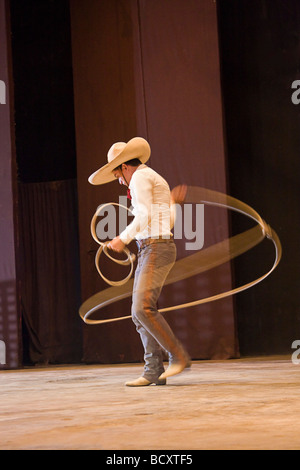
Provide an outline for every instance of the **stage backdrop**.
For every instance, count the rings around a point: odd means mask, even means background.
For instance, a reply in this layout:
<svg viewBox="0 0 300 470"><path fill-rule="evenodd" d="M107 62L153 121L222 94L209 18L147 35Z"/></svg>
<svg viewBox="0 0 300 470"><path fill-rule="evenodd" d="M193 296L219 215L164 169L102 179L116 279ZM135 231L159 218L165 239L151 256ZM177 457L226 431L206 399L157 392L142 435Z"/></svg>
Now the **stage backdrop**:
<svg viewBox="0 0 300 470"><path fill-rule="evenodd" d="M298 0L244 0L240 2L233 0L219 0L221 58L228 158L230 176L230 193L255 208L279 235L283 250L282 260L274 273L261 284L237 296L236 301L240 352L242 356L273 354L291 354L296 347L291 345L299 339L300 311L300 248L299 241L300 219L300 193L299 189L300 171L300 104L291 98L297 90L291 85L300 78L299 64L300 50L300 4ZM267 241L235 261L235 273L241 282L248 282L268 270L272 264L274 257L273 245ZM234 227L241 227L243 220L239 219L234 222Z"/></svg>
<svg viewBox="0 0 300 470"><path fill-rule="evenodd" d="M81 279L81 292L83 301L107 286L98 275L94 263L94 257L98 246L90 236L90 219L99 204L116 201L122 192L117 182L94 188L87 181L90 174L105 163L108 149L115 141L127 141L138 134L149 140L152 150L149 165L167 179L171 187L184 183L226 192L226 163L224 153L216 4L210 0L168 0L162 1L110 0L72 0L70 4L74 82L80 245ZM189 309L167 314L167 319L194 359L224 359L238 356L233 298ZM84 327L83 360L87 362L126 362L142 360L142 350L139 339L131 320L105 325ZM173 305L212 295L231 288L231 269L228 263L215 270L163 289L159 307ZM220 210L205 210L205 241L204 248L228 237L229 231L227 214ZM131 299L105 309L99 316L129 315ZM113 263L103 260L103 268L114 280L123 274ZM185 250L185 240L177 241L179 259L191 253Z"/></svg>
<svg viewBox="0 0 300 470"><path fill-rule="evenodd" d="M20 302L19 315L22 322L23 352L23 365L58 363L79 363L82 357L82 323L78 316L80 297L78 232L75 134L73 108L72 70L69 19L69 0L18 1L10 0L12 61L14 92L14 121L16 157L18 172L18 227L15 233L18 241L17 263L18 267L18 282Z"/></svg>
<svg viewBox="0 0 300 470"><path fill-rule="evenodd" d="M0 370L5 368L12 369L18 367L21 362L21 344L20 325L18 311L18 304L16 262L16 240L15 236L16 224L15 214L17 205L15 197L16 191L16 173L14 143L14 129L12 125L13 118L12 105L11 55L9 37L10 29L7 2L0 0L0 78L1 82L0 109L0 169L0 241L0 356Z"/></svg>

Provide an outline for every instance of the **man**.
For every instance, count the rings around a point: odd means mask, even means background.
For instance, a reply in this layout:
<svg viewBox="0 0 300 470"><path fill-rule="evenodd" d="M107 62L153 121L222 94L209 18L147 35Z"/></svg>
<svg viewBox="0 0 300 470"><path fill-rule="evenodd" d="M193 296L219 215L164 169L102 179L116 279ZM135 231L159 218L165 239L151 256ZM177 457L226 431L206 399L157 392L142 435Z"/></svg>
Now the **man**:
<svg viewBox="0 0 300 470"><path fill-rule="evenodd" d="M147 386L151 384L166 385L166 378L180 373L185 368L189 366L189 359L188 355L164 318L157 309L157 302L166 278L176 259L176 247L172 238L171 227L171 196L168 184L159 174L145 164L151 155L150 147L147 141L139 137L135 137L127 143L119 142L113 145L108 152L108 164L101 168L90 176L89 180L90 184L102 184L117 179L129 188L132 201L134 219L123 232L108 243L108 248L120 253L128 243L135 239L139 249L137 267L135 273L132 301L132 318L143 344L145 365L143 375L136 380L126 383L127 386ZM164 371L162 348L169 354L169 367Z"/></svg>

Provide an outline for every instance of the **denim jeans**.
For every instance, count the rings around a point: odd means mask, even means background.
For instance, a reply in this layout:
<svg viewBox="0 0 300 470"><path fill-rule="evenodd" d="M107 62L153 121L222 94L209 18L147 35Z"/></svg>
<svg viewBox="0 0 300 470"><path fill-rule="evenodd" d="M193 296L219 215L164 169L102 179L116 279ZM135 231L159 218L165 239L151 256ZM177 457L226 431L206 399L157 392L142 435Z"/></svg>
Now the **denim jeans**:
<svg viewBox="0 0 300 470"><path fill-rule="evenodd" d="M154 381L164 372L162 348L167 352L169 359L169 363L185 360L188 356L180 342L175 336L172 330L161 313L157 309L157 302L164 283L176 259L176 246L173 240L167 240L163 242L154 242L141 249L138 255L138 263L135 274L132 301L132 318L137 330L140 335L144 350L144 359L145 363L143 376L148 380Z"/></svg>

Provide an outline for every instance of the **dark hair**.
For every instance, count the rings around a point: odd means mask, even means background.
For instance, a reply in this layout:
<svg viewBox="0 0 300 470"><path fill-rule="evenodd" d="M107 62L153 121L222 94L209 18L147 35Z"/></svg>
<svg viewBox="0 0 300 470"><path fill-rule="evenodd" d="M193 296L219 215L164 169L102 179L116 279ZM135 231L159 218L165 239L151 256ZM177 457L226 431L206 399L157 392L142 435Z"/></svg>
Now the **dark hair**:
<svg viewBox="0 0 300 470"><path fill-rule="evenodd" d="M140 166L141 162L138 158L134 158L134 159L129 160L123 163L134 167ZM121 169L122 168L122 164L118 166L113 170Z"/></svg>

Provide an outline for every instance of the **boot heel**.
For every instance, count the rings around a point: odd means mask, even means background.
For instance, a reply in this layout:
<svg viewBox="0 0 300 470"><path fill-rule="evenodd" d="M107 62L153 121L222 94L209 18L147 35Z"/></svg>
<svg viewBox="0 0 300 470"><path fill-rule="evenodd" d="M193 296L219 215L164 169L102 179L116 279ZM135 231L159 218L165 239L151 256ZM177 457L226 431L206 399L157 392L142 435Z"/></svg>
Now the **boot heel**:
<svg viewBox="0 0 300 470"><path fill-rule="evenodd" d="M166 385L166 379L159 379L154 383L157 385Z"/></svg>

